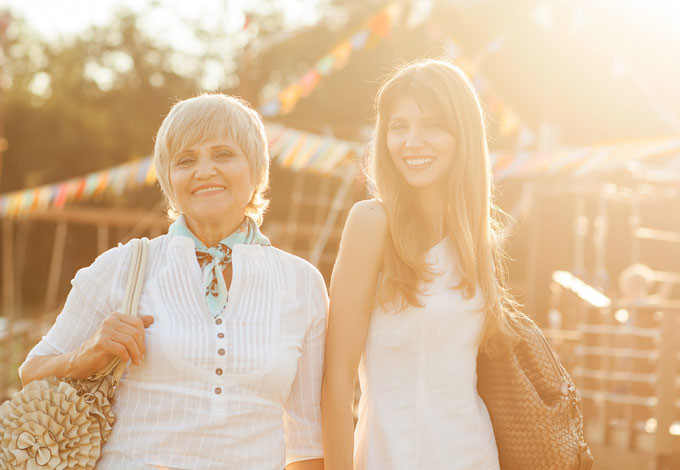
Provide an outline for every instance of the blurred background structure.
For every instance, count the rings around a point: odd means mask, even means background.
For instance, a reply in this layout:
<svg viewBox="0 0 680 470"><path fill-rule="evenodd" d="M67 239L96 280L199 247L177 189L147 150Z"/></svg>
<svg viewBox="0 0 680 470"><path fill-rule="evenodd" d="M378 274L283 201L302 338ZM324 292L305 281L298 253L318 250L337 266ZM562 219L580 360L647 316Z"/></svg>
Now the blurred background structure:
<svg viewBox="0 0 680 470"><path fill-rule="evenodd" d="M2 253L0 324L0 400L19 387L17 367L57 314L76 270L91 263L97 254L132 237L161 235L168 227L150 159L155 132L174 101L205 91L220 91L244 97L260 111L267 125L272 161L272 204L262 229L277 245L317 264L328 282L346 213L354 201L369 197L359 166L371 130L372 101L383 76L399 63L425 57L448 57L471 77L487 111L491 154L500 206L516 220L509 237L509 268L513 291L543 328L583 393L587 437L596 457L596 469L680 469L680 60L680 4L672 0L384 0L198 1L68 1L63 2L0 0L0 214Z"/></svg>

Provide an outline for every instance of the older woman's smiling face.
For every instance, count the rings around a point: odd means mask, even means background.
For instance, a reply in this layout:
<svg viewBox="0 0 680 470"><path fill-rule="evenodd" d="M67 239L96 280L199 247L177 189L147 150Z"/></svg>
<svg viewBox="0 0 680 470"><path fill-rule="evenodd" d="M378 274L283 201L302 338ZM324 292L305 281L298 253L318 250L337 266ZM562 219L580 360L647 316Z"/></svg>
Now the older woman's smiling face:
<svg viewBox="0 0 680 470"><path fill-rule="evenodd" d="M255 187L248 160L239 146L232 138L226 136L219 139L197 144L180 152L172 158L169 175L174 198L179 210L186 218L189 225L217 222L226 219L242 219L245 213L245 209L253 194Z"/></svg>

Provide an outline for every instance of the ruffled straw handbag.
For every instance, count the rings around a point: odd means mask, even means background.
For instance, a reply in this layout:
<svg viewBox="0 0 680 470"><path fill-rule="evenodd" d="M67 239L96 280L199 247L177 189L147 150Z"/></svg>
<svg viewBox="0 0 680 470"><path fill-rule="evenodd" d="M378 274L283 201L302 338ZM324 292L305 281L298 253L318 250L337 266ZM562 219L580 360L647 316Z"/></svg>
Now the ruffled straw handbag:
<svg viewBox="0 0 680 470"><path fill-rule="evenodd" d="M80 380L52 377L32 382L0 406L0 470L75 469L94 469L102 448L110 435L115 419L110 405L126 364L115 358L103 369L89 378ZM148 254L148 239L132 239L133 255L127 282L123 314L136 315L145 273Z"/></svg>
<svg viewBox="0 0 680 470"><path fill-rule="evenodd" d="M490 415L498 450L501 470L591 470L593 459L589 448L584 439L581 400L572 380L551 349L546 339L536 324L526 316L515 317L515 323L521 337L518 343L499 338L498 348L490 355L480 352L477 359L478 382L478 392L485 403Z"/></svg>

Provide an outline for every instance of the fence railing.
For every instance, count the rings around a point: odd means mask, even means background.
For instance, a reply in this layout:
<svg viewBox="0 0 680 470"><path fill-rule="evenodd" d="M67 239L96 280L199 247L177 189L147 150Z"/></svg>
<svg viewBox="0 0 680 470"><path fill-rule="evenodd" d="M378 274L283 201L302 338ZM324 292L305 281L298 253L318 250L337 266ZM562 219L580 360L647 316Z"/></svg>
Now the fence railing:
<svg viewBox="0 0 680 470"><path fill-rule="evenodd" d="M649 305L635 305L619 303L606 308L586 308L582 321L574 331L547 330L546 335L551 339L563 361L567 363L583 399L586 438L592 449L596 459L595 469L638 470L680 469L680 302L663 302Z"/></svg>

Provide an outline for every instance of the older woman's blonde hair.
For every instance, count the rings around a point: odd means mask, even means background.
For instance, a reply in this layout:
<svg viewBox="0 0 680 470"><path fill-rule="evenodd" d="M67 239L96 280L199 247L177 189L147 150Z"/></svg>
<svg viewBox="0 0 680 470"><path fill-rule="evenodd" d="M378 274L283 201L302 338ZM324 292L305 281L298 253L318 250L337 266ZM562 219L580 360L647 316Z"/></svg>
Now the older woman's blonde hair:
<svg viewBox="0 0 680 470"><path fill-rule="evenodd" d="M493 184L486 137L484 115L478 98L470 81L460 69L447 61L431 59L405 65L383 84L376 97L376 117L371 150L365 170L373 186L374 197L382 201L387 213L390 233L386 245L381 283L378 287L378 300L383 307L395 303L402 308L407 304L419 306L419 285L432 279L434 274L425 259L430 243L441 235L433 233L429 222L418 207L413 191L390 157L386 143L389 115L396 100L404 96L411 96L424 108L436 114L455 138L456 145L452 169L446 177L445 188L441 195L447 202L443 216L446 231L455 250L462 280L455 288L460 288L466 298L471 298L479 288L484 300L482 310L487 313L481 339L482 347L486 349L492 336L500 331L516 337L507 319L516 312L516 305L505 286L505 275L501 228L494 215L501 212L492 203Z"/></svg>
<svg viewBox="0 0 680 470"><path fill-rule="evenodd" d="M269 160L267 140L263 123L258 113L243 100L232 96L221 94L202 94L202 95L177 102L163 121L156 136L153 159L160 185L166 198L169 218L176 219L182 210L178 206L169 176L170 165L173 157L184 150L197 144L226 137L232 139L241 149L247 158L255 186L253 194L246 208L245 214L251 217L260 225L269 202L265 194L269 186Z"/></svg>

